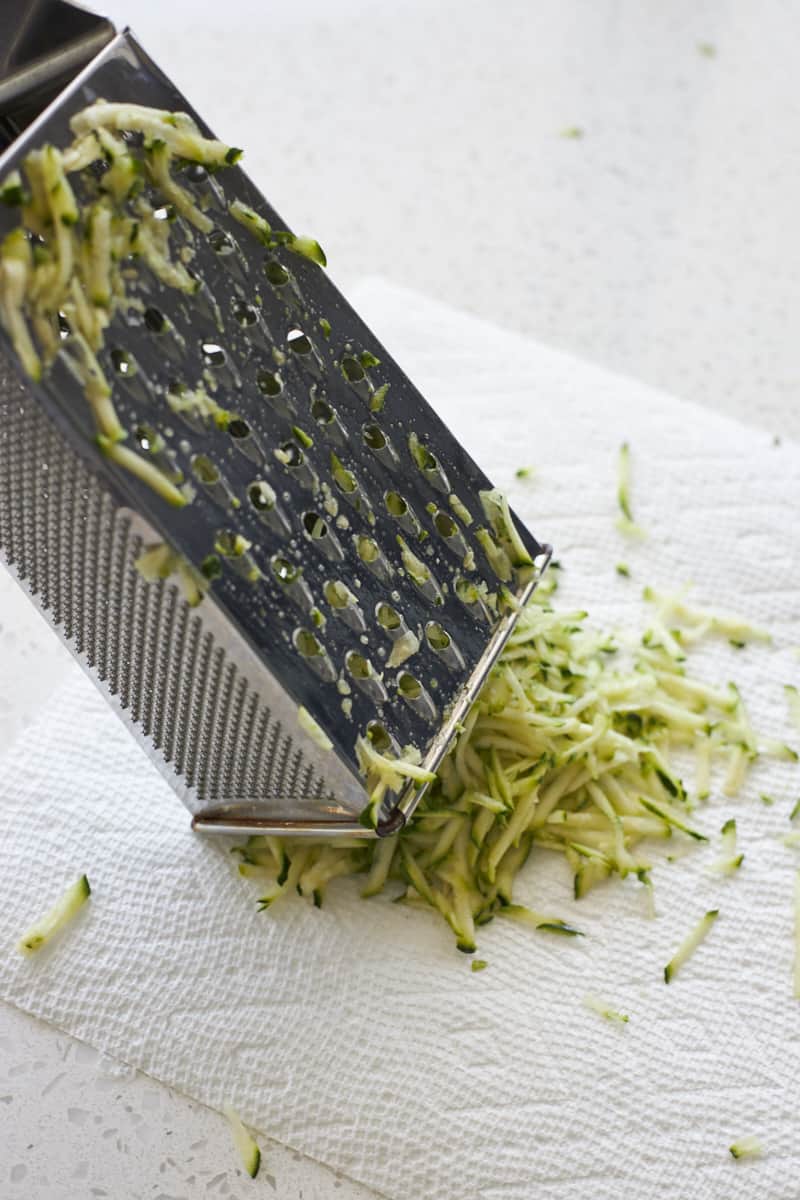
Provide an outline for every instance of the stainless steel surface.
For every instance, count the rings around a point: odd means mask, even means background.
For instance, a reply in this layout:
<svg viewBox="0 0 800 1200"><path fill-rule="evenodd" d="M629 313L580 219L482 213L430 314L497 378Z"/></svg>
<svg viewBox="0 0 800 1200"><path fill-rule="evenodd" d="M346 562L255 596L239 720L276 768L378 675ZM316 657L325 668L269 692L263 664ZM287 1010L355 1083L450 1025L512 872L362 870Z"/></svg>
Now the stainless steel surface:
<svg viewBox="0 0 800 1200"><path fill-rule="evenodd" d="M500 620L457 595L458 579L498 586L474 532L484 521L478 495L490 483L318 266L288 253L263 252L228 214L229 201L242 198L279 230L284 224L238 167L213 176L190 168L182 178L207 204L216 226L207 238L172 225L204 287L190 300L139 271L131 286L141 306L115 317L107 335L102 365L115 382L115 403L134 444L146 454L158 433L172 469L195 481L196 497L185 509L171 509L136 478L110 465L95 447L89 409L62 356L41 386L20 388L5 370L0 395L0 543L4 556L179 792L202 829L265 828L279 832L361 832L358 816L366 801L355 752L356 737L377 722L397 749L413 744L433 770L513 626L513 612ZM0 178L41 142L68 143L70 117L98 97L190 112L205 132L201 118L128 34L119 35L0 158ZM144 584L133 565L144 541L165 540L194 564L203 560L226 529L251 540L255 582L228 566L199 610L189 610L170 584ZM193 389L202 384L240 418L225 431L169 409L177 384ZM511 590L524 603L547 560L548 550L522 529L522 538L537 567L531 579L517 579ZM391 832L411 812L421 793L413 786L385 808L381 832ZM386 665L394 644L406 628L420 638L418 651L396 671ZM334 743L327 754L297 725L297 705L308 710ZM401 536L433 575L417 587L403 562ZM447 631L456 650L443 654L425 637L433 622ZM343 608L330 604L330 584L346 583L354 599ZM456 521L448 498L454 491L473 517L470 525ZM410 670L424 692L409 703L399 686ZM408 445L413 434L432 456L420 468ZM363 537L374 541L380 555L368 563L358 545ZM10 213L0 218L0 233L15 221ZM365 353L379 361L362 368ZM364 680L362 659L374 668Z"/></svg>
<svg viewBox="0 0 800 1200"><path fill-rule="evenodd" d="M111 22L63 0L4 0L0 9L0 148L8 145L113 38L115 31Z"/></svg>

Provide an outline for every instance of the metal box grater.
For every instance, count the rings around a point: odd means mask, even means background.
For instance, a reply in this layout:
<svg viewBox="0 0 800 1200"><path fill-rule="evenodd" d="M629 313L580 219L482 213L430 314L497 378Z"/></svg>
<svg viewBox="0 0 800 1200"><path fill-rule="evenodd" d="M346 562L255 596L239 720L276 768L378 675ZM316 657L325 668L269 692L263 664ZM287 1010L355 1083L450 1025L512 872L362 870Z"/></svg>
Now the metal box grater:
<svg viewBox="0 0 800 1200"><path fill-rule="evenodd" d="M132 443L142 454L157 453L197 489L192 503L178 510L99 453L87 404L61 356L39 385L24 376L4 332L0 331L0 550L6 563L190 810L198 830L228 832L248 828L275 833L373 836L396 831L413 811L425 785L388 794L376 832L358 822L367 798L355 751L356 738L369 731L396 753L409 744L420 750L423 766L434 771L515 623L513 603L494 611L468 585L485 580L494 595L499 584L475 531L486 524L478 494L491 484L315 262L258 246L227 212L231 199L242 199L280 229L284 224L240 169L233 166L216 176L190 168L185 179L213 219L214 231L193 241L193 269L205 283L196 298L169 290L142 271L136 281L140 310L116 313L101 356ZM67 3L6 1L1 16L0 181L42 143L69 144L69 118L99 98L189 113L206 136L209 128L131 36ZM220 538L235 531L253 542L245 563L229 562L200 606L190 607L170 580L146 583L134 564L145 545L162 539L197 565ZM204 378L237 416L224 432L168 406L169 390ZM508 593L524 605L548 561L550 550L516 523L533 566L508 581ZM395 670L386 666L394 644L409 630L419 639L419 649ZM334 745L326 752L298 723L298 705L306 708ZM418 585L405 567L400 537L425 564L431 577ZM20 220L10 211L0 213L0 236Z"/></svg>

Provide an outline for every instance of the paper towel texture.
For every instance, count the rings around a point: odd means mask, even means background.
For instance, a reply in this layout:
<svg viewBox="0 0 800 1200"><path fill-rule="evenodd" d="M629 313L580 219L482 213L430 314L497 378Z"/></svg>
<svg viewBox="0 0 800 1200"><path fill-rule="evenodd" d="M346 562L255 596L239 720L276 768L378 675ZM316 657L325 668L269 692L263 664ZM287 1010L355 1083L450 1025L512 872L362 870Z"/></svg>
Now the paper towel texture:
<svg viewBox="0 0 800 1200"><path fill-rule="evenodd" d="M799 1189L800 1004L792 999L792 887L798 858L779 841L800 791L800 767L759 763L739 801L723 801L717 789L698 823L715 837L725 817L736 815L745 864L730 880L708 873L715 845L654 870L658 918L647 921L639 888L612 882L574 906L568 867L548 851L535 852L520 883L520 899L575 921L589 936L567 941L496 922L481 932L479 951L490 967L474 976L443 922L381 901L362 902L347 881L333 886L322 911L294 902L259 915L253 885L238 877L226 843L193 836L186 813L78 670L5 760L0 845L5 886L0 913L0 996L216 1107L230 1100L254 1126L397 1200L613 1200L630 1195L656 1200L798 1199ZM739 680L757 728L792 741L781 685L800 677L800 449L416 297L374 282L354 297L364 316L540 538L551 540L564 567L559 604L584 606L602 623L646 626L640 587L694 581L697 600L740 610L775 633L776 645L736 651L725 643L703 650L699 662L710 681ZM71 933L34 960L22 960L11 949L28 922L83 870L92 879L93 898ZM631 443L634 516L650 533L645 543L626 542L614 528L616 452L623 439ZM662 967L692 924L711 906L722 914L706 943L669 988ZM627 1027L610 1026L580 1003L588 991L631 1014ZM735 1163L726 1148L748 1133L761 1137L765 1158ZM534 465L534 481L515 481L514 470ZM628 581L614 573L620 559L632 569Z"/></svg>

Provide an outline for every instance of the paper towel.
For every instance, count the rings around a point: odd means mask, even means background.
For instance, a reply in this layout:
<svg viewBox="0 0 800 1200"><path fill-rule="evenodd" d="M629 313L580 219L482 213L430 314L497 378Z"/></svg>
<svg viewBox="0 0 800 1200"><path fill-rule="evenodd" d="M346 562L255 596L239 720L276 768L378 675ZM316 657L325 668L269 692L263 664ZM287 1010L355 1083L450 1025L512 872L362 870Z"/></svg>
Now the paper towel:
<svg viewBox="0 0 800 1200"><path fill-rule="evenodd" d="M793 854L779 842L800 789L800 769L788 764L759 764L740 800L722 803L717 791L698 822L712 835L734 813L746 862L733 879L709 875L712 848L655 869L657 920L647 920L637 887L610 883L574 906L567 865L546 851L535 853L520 882L520 899L579 923L587 938L565 942L497 921L481 932L479 953L490 965L475 975L438 918L379 901L362 902L347 881L333 886L322 911L291 902L259 915L252 884L238 877L226 844L191 834L187 815L78 670L3 761L0 996L214 1106L231 1100L254 1126L397 1200L504 1200L643 1197L796 1199L800 1193L797 1125L800 1007L791 997ZM792 740L780 685L800 675L792 646L800 637L800 449L414 296L375 282L354 297L368 321L541 538L551 540L564 567L560 603L584 605L603 623L645 623L640 586L695 582L697 599L737 608L775 632L776 647L704 649L701 662L709 679L740 681L757 727ZM78 927L35 960L18 958L12 946L30 920L84 869L94 892ZM646 543L626 542L614 528L616 453L622 439L631 442L634 516L650 532ZM722 913L708 940L671 986L663 983L663 966L692 924L711 906ZM581 1005L588 991L631 1014L627 1027L612 1027ZM735 1163L726 1148L747 1133L761 1137L765 1158ZM537 468L533 481L517 482L513 471L524 464ZM631 566L628 581L614 572L621 558ZM15 680L5 676L0 691L10 698Z"/></svg>

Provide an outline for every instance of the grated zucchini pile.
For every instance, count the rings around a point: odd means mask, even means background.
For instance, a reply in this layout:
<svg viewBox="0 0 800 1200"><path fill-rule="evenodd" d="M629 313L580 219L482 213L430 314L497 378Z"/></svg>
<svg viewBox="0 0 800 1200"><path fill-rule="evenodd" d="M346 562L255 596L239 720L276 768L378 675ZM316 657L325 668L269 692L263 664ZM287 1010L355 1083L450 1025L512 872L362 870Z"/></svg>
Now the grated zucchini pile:
<svg viewBox="0 0 800 1200"><path fill-rule="evenodd" d="M495 671L468 715L459 737L409 826L395 837L378 841L286 839L255 835L238 849L241 874L267 882L259 904L263 910L295 891L321 905L328 884L338 876L363 876L361 895L369 898L382 893L435 910L449 925L459 949L470 954L476 949L477 929L499 915L547 932L574 935L580 931L551 915L534 912L514 902L514 881L536 846L563 854L573 870L576 899L607 877L634 875L649 889L651 860L646 841L675 837L707 841L693 825L693 809L709 795L712 771L719 768L726 795L740 790L748 768L761 753L796 760L791 748L756 735L736 686L714 687L693 678L687 667L687 650L702 637L717 635L758 640L765 635L736 617L720 617L689 606L684 599L645 591L654 613L645 634L632 646L586 626L586 612L560 612L550 603L558 581L552 571L524 610ZM370 777L396 787L398 775L414 778L419 766L371 750ZM690 753L696 765L691 785L682 780L675 763Z"/></svg>

